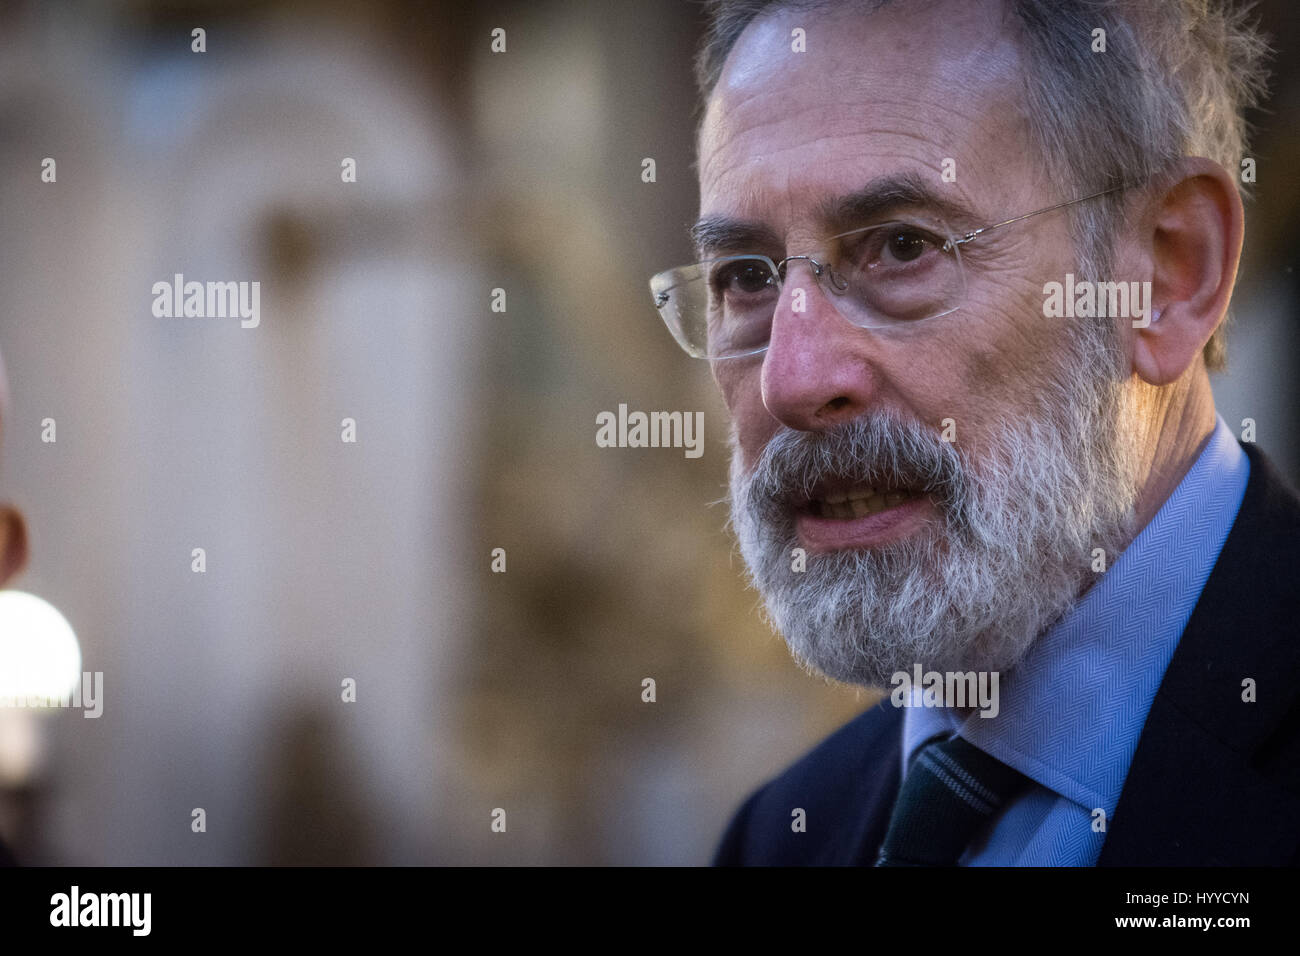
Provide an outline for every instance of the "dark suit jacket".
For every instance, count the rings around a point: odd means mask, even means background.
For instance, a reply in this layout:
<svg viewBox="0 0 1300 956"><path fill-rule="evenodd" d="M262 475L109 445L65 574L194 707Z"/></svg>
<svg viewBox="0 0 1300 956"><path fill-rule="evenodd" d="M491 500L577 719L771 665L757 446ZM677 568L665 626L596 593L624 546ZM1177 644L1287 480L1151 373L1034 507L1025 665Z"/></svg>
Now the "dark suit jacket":
<svg viewBox="0 0 1300 956"><path fill-rule="evenodd" d="M1246 444L1251 470L1242 505L1155 697L1107 833L1097 865L1295 865L1300 863L1300 499L1254 446ZM749 797L732 820L717 851L714 865L873 865L900 785L902 711L885 700L833 734L798 762ZM792 809L806 810L806 833L792 832ZM1244 678L1256 681L1256 703L1242 702Z"/></svg>

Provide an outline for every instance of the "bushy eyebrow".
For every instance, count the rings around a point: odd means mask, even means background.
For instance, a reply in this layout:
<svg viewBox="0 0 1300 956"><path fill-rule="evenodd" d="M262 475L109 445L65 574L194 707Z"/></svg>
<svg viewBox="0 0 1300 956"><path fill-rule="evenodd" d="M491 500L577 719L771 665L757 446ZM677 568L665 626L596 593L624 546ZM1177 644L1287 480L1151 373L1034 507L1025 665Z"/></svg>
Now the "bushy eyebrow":
<svg viewBox="0 0 1300 956"><path fill-rule="evenodd" d="M929 213L943 219L951 226L968 226L975 222L975 214L959 201L943 195L913 171L879 176L862 188L848 194L823 200L812 212L827 236L859 227L890 213L904 211ZM690 229L690 236L700 257L739 252L756 251L761 248L781 247L783 240L772 228L760 222L719 215L701 217Z"/></svg>
<svg viewBox="0 0 1300 956"><path fill-rule="evenodd" d="M783 241L771 228L756 222L736 219L719 215L704 216L690 228L690 236L700 259L736 251L758 252L764 249L779 248Z"/></svg>
<svg viewBox="0 0 1300 956"><path fill-rule="evenodd" d="M929 213L944 219L951 225L957 223L968 225L974 222L974 213L958 200L949 197L933 187L913 170L874 179L861 189L844 196L823 201L815 210L818 220L833 232L844 231L865 224L886 214L903 210Z"/></svg>

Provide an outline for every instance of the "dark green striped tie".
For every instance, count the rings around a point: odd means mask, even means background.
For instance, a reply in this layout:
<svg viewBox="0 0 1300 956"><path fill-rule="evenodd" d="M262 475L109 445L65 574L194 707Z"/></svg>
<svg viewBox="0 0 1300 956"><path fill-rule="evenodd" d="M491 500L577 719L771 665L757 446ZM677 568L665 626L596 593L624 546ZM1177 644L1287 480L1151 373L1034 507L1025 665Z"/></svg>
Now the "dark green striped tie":
<svg viewBox="0 0 1300 956"><path fill-rule="evenodd" d="M917 755L903 783L876 866L955 866L981 824L989 819L1004 802L1029 783L1027 777L957 736L946 741L929 743Z"/></svg>

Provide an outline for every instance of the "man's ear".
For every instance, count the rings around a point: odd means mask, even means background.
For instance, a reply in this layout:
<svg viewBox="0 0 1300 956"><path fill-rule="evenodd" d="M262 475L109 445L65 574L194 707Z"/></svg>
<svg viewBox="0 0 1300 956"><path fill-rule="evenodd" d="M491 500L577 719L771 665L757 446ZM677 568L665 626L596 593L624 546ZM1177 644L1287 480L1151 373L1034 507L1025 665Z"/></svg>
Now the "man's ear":
<svg viewBox="0 0 1300 956"><path fill-rule="evenodd" d="M10 506L0 504L0 586L2 586L22 569L26 563L28 552L28 542L25 522L20 512Z"/></svg>
<svg viewBox="0 0 1300 956"><path fill-rule="evenodd" d="M1227 312L1238 265L1244 233L1244 213L1236 182L1221 165L1205 158L1185 158L1172 173L1159 178L1160 191L1150 199L1149 215L1144 219L1152 266L1151 319L1149 326L1134 329L1133 369L1143 380L1158 387L1176 381L1192 365Z"/></svg>

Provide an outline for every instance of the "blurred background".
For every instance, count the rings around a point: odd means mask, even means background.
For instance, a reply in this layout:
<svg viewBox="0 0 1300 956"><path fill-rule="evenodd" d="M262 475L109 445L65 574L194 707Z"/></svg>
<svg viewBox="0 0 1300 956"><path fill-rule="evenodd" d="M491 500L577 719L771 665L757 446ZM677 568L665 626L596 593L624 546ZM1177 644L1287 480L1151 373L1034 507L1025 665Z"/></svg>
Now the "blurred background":
<svg viewBox="0 0 1300 956"><path fill-rule="evenodd" d="M0 832L24 862L64 864L702 864L743 796L875 698L804 675L762 621L725 528L726 418L705 365L679 352L649 303L648 275L691 258L684 230L698 212L691 139L696 107L691 62L703 22L694 2L201 2L186 0L39 3L0 4L0 341L12 392L0 460L0 493L27 513L33 560L12 586L49 600L76 630L84 672L103 672L103 714L0 708ZM1294 480L1300 473L1296 249L1300 236L1299 21L1285 0L1258 8L1279 52L1269 107L1255 115L1258 179L1229 340L1229 369L1215 384L1220 411L1232 427L1254 418L1259 444ZM151 286L180 272L192 280L260 280L261 327L221 318L155 319ZM704 412L704 454L595 446L596 415L619 407ZM206 53L191 52L193 29L205 29ZM505 30L506 53L491 52L493 29ZM40 179L45 157L56 160L56 182ZM642 182L643 158L655 159L655 183ZM356 421L356 443L340 440L346 418ZM491 570L495 548L505 549L506 573ZM496 808L506 811L506 833L490 828ZM643 702L643 679L655 680L655 703Z"/></svg>

